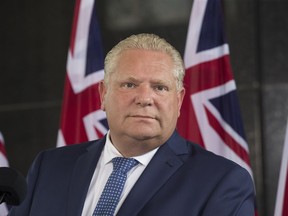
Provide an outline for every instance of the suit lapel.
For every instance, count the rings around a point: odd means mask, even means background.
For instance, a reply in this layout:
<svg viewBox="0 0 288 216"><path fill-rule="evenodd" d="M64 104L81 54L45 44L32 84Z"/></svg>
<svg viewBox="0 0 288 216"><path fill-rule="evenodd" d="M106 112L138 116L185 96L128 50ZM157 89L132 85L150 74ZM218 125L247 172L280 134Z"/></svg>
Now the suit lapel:
<svg viewBox="0 0 288 216"><path fill-rule="evenodd" d="M161 187L164 183L168 181L171 176L181 167L183 163L179 156L183 154L187 154L187 149L184 140L175 132L172 136L166 143L161 146L144 171L132 189L118 212L117 216L132 216L137 215L146 204L152 197Z"/></svg>
<svg viewBox="0 0 288 216"><path fill-rule="evenodd" d="M87 192L89 188L90 182L95 170L98 161L105 143L105 139L100 139L102 140L96 141L100 143L95 143L91 146L87 148L85 152L80 155L76 163L71 179L70 189L67 204L68 202L67 211L67 215L72 216L80 216L82 212Z"/></svg>

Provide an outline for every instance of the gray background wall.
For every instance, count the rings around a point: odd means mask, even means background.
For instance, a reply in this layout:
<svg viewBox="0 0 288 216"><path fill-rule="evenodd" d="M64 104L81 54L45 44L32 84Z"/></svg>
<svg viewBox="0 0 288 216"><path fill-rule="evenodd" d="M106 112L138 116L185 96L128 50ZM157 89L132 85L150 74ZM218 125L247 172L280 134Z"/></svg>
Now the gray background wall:
<svg viewBox="0 0 288 216"><path fill-rule="evenodd" d="M4 135L10 166L20 170L25 176L32 161L38 152L44 149L55 147L62 101L66 62L73 16L74 0L27 0L23 1L9 0L0 0L0 130ZM235 78L237 84L244 125L249 145L252 164L256 185L259 211L261 216L269 216L273 214L288 111L288 43L287 39L288 25L288 2L284 0L224 0L225 24L227 39L230 46L231 60ZM103 38L105 53L118 41L132 33L145 32L152 32L164 37L170 41L183 55L192 0L123 0L119 1L105 0L97 0L97 7Z"/></svg>

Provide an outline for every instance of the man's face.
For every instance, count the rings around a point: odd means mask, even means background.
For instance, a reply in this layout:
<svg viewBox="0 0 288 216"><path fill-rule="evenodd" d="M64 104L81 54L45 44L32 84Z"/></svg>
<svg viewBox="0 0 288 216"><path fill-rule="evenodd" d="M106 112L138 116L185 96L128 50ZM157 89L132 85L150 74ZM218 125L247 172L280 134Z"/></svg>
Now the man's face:
<svg viewBox="0 0 288 216"><path fill-rule="evenodd" d="M110 74L110 78L108 86L101 82L99 89L102 103L102 107L106 112L109 125L111 138L114 145L123 141L127 142L132 141L151 141L156 148L168 139L173 132L176 126L177 119L179 115L184 93L184 89L178 92L176 88L176 80L172 73L173 65L171 58L167 54L159 52L130 49L122 52L117 65L115 71Z"/></svg>

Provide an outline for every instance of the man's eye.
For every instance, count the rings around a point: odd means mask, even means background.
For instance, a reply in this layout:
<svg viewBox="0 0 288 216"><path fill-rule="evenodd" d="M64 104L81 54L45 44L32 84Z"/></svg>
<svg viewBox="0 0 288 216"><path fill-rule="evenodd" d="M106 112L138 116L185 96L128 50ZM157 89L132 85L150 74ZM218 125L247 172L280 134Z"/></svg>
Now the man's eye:
<svg viewBox="0 0 288 216"><path fill-rule="evenodd" d="M168 91L169 90L167 86L160 85L156 85L158 86L155 86L155 89L159 91Z"/></svg>
<svg viewBox="0 0 288 216"><path fill-rule="evenodd" d="M136 85L133 83L125 83L124 82L123 87L130 88L134 88Z"/></svg>

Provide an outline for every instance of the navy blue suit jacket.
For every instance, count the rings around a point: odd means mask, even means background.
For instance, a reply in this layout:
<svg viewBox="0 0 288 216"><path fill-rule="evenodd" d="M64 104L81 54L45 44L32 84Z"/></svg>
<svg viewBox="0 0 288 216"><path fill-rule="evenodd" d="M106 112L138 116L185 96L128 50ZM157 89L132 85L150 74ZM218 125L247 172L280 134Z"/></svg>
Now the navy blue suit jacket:
<svg viewBox="0 0 288 216"><path fill-rule="evenodd" d="M237 215L244 216L254 216L254 187L250 176L247 171L234 163L205 150L198 146L187 141L174 132L168 141L161 146L134 186L121 207L117 215L122 216L229 216ZM80 216L92 176L105 143L105 138L99 140L46 151L39 154L30 169L28 176L28 194L21 206L11 209L10 216Z"/></svg>

